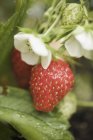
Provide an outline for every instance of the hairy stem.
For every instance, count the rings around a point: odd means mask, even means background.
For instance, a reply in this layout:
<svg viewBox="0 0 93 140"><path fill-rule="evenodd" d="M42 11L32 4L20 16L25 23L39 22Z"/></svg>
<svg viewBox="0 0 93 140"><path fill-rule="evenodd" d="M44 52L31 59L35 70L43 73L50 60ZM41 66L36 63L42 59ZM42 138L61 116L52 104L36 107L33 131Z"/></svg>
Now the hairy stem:
<svg viewBox="0 0 93 140"><path fill-rule="evenodd" d="M86 7L85 4L84 0L80 0L82 6L85 14L85 19L86 17L85 23L88 24L88 12Z"/></svg>
<svg viewBox="0 0 93 140"><path fill-rule="evenodd" d="M20 9L20 8L22 4L22 0L16 0L16 10Z"/></svg>
<svg viewBox="0 0 93 140"><path fill-rule="evenodd" d="M45 32L43 36L47 36L55 26L58 22L60 18L60 14L55 21L46 32Z"/></svg>

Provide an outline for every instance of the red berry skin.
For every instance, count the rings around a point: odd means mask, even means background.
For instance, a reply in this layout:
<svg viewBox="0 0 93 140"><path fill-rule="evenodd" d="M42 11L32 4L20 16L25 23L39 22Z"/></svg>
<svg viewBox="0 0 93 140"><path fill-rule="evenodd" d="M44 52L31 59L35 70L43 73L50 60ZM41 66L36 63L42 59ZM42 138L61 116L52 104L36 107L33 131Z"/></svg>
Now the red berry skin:
<svg viewBox="0 0 93 140"><path fill-rule="evenodd" d="M59 60L57 61L52 61L50 65L46 70L42 68L41 64L38 65L32 68L30 82L30 88L36 110L46 112L52 111L57 104L58 104L60 100L62 100L65 95L70 91L73 86L74 82L74 76L72 71L69 66L65 61Z"/></svg>
<svg viewBox="0 0 93 140"><path fill-rule="evenodd" d="M14 49L12 53L12 64L13 70L14 72L19 85L21 88L28 88L29 86L30 73L32 66L29 65L22 61L21 58L20 52L18 50Z"/></svg>

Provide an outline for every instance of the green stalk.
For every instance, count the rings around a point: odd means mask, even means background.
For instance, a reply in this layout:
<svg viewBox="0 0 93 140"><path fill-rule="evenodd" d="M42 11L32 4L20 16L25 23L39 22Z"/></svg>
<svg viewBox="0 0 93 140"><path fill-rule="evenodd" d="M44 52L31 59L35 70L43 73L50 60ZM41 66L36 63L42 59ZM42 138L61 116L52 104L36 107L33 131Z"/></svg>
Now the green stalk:
<svg viewBox="0 0 93 140"><path fill-rule="evenodd" d="M46 31L50 29L47 29L50 27L51 28L52 25L50 24L54 24L56 23L53 23L57 21L53 21L53 16L55 15L60 15L61 18L63 8L66 2L66 0L54 0L51 7L48 9L52 9L50 13L48 13L48 18L46 26L44 30L44 32L48 32ZM57 16L56 17L57 20ZM46 13L47 13L47 12L46 11Z"/></svg>
<svg viewBox="0 0 93 140"><path fill-rule="evenodd" d="M81 4L83 8L83 10L85 14L86 20L85 19L85 24L88 24L88 12L86 7L85 4L84 0L80 0Z"/></svg>
<svg viewBox="0 0 93 140"><path fill-rule="evenodd" d="M59 15L52 25L50 27L43 35L43 36L47 36L55 26L58 22L60 18L60 15Z"/></svg>
<svg viewBox="0 0 93 140"><path fill-rule="evenodd" d="M83 107L93 107L93 102L91 101L77 101L78 105L78 106Z"/></svg>
<svg viewBox="0 0 93 140"><path fill-rule="evenodd" d="M21 8L22 2L22 0L16 0L16 11Z"/></svg>
<svg viewBox="0 0 93 140"><path fill-rule="evenodd" d="M56 8L57 0L53 0L53 2L51 6L46 12L46 13L50 11L48 10L52 8L52 10L48 15L49 17L48 18L47 25L44 30L45 31L47 31L49 25L50 25L53 13L55 8Z"/></svg>

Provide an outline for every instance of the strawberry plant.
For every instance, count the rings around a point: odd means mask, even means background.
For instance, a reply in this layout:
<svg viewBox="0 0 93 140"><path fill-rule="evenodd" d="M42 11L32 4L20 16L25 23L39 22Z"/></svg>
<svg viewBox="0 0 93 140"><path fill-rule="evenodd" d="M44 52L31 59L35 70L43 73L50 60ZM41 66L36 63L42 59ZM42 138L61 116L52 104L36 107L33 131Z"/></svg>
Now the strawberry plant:
<svg viewBox="0 0 93 140"><path fill-rule="evenodd" d="M29 28L22 27L22 24L25 18L26 12L31 2L30 0L16 0L16 10L12 17L10 17L6 23L0 23L0 53L1 51L0 60L0 132L1 130L0 137L3 140L12 140L15 136L19 135L23 138L27 140L74 140L73 136L69 130L70 126L69 119L76 111L78 106L89 107L93 106L92 102L78 100L76 89L78 85L77 82L77 74L76 70L81 68L82 63L79 61L81 57L85 60L90 62L93 61L93 23L89 21L88 11L84 2L84 0L80 0L79 3L69 3L65 0L53 0L53 2L48 5L50 6L44 14L43 19L40 23L38 23L37 27ZM3 131L6 131L4 136Z"/></svg>

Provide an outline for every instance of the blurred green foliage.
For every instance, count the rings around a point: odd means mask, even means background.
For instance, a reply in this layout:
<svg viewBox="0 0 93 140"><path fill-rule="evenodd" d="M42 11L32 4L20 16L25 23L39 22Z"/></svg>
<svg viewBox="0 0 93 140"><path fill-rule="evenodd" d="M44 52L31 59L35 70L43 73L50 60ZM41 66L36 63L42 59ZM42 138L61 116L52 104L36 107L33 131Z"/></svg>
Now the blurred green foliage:
<svg viewBox="0 0 93 140"><path fill-rule="evenodd" d="M37 0L39 1L35 0L29 0L31 1L31 5L28 10L27 13L27 17L25 21L25 24L23 25L30 27L32 27L33 25L37 26L36 25L42 17L44 12L49 6L52 2L54 0ZM0 1L0 21L6 22L5 21L14 13L15 5L15 0L4 0ZM86 6L89 8L87 9L93 10L93 0L85 0ZM81 1L77 0L67 0L67 2L75 2L79 3ZM92 15L93 17L93 12Z"/></svg>
<svg viewBox="0 0 93 140"><path fill-rule="evenodd" d="M8 19L13 13L15 8L14 9L15 1L13 0L1 0L0 3L0 21L4 21Z"/></svg>

